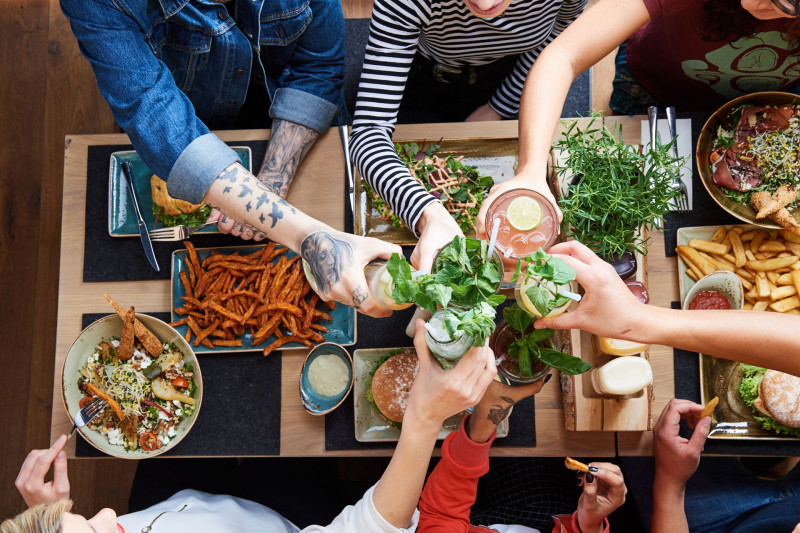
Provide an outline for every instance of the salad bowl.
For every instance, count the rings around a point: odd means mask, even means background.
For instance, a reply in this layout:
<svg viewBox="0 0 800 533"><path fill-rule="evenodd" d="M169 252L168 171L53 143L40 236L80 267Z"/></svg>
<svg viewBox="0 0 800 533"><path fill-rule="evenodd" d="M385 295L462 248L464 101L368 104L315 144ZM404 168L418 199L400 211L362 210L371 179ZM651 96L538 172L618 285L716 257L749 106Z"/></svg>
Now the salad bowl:
<svg viewBox="0 0 800 533"><path fill-rule="evenodd" d="M190 415L181 417L174 428L174 434L168 442L151 451L144 450L140 447L130 451L120 444L111 444L106 436L97 431L86 426L79 428L79 432L86 441L100 451L112 456L125 459L136 459L154 457L172 449L185 437L195 423L202 403L203 389L202 377L197 359L191 347L179 333L163 321L149 315L136 313L136 318L163 343L171 343L183 356L184 364L192 366L193 375L191 379L194 385L192 396L195 402L194 408ZM101 342L120 337L124 323L116 313L99 319L88 326L81 332L67 353L62 370L62 398L66 412L71 422L80 408L80 402L86 395L79 388L83 370ZM186 405L181 406L186 409Z"/></svg>

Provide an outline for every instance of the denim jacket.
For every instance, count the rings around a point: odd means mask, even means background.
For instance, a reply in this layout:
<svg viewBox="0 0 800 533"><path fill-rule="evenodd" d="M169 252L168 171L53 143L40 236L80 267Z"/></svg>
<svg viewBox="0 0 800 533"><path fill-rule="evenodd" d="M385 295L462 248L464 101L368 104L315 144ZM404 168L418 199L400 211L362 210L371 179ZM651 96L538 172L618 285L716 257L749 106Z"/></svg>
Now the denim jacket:
<svg viewBox="0 0 800 533"><path fill-rule="evenodd" d="M348 121L341 91L344 65L344 22L340 0L235 0L235 21L224 4L207 0L61 0L61 6L71 25L83 55L90 61L101 92L119 125L125 130L142 159L157 175L166 176L171 195L199 204L215 177L238 158L234 152L208 130L231 127L246 96L253 67L267 89L271 100L270 116L304 125L321 133L327 129L341 107L340 121Z"/></svg>

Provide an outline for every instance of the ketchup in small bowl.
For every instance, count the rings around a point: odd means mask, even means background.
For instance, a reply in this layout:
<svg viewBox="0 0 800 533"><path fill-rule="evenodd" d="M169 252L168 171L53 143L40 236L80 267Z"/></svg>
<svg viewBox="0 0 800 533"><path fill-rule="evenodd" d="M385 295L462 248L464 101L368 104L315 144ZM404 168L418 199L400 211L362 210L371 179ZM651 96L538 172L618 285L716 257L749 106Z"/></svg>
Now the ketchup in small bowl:
<svg viewBox="0 0 800 533"><path fill-rule="evenodd" d="M704 290L697 293L691 301L689 305L689 310L729 310L733 308L730 302L721 292L713 290Z"/></svg>

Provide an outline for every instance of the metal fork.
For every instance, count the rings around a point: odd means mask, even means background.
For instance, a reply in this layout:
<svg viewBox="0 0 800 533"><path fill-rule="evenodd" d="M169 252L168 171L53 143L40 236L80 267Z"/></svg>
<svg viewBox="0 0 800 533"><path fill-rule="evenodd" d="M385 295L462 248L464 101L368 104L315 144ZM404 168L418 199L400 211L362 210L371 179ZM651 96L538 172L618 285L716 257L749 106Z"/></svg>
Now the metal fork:
<svg viewBox="0 0 800 533"><path fill-rule="evenodd" d="M68 441L77 429L83 427L87 424L108 405L106 401L100 398L96 398L96 399L84 406L77 414L74 418L74 425L68 436Z"/></svg>
<svg viewBox="0 0 800 533"><path fill-rule="evenodd" d="M676 135L676 121L675 108L671 106L666 109L667 118L670 134L670 140L672 143L672 149L673 155L676 159L679 157L677 148ZM681 193L680 197L676 200L678 209L676 211L689 211L689 200L687 188L679 174L676 180L675 185L680 188Z"/></svg>
<svg viewBox="0 0 800 533"><path fill-rule="evenodd" d="M657 122L658 108L655 106L649 106L648 109L648 115L650 139L650 143L651 149L656 148L657 138ZM664 223L662 219L658 219L654 221L655 227L659 229L663 229Z"/></svg>
<svg viewBox="0 0 800 533"><path fill-rule="evenodd" d="M201 229L212 226L217 224L217 221L214 221L191 227L183 225L161 228L150 231L150 237L152 241L173 241L182 240L188 237L195 232Z"/></svg>

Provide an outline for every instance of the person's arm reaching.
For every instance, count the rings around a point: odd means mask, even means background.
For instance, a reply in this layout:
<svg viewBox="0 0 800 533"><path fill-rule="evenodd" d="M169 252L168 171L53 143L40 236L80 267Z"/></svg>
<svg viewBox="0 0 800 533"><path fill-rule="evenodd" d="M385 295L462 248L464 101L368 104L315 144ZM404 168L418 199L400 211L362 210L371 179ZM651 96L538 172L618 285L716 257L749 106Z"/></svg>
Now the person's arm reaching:
<svg viewBox="0 0 800 533"><path fill-rule="evenodd" d="M267 237L288 247L303 257L310 265L321 296L353 306L363 313L377 317L388 316L392 312L380 306L370 295L363 272L364 267L372 260L378 257L389 259L392 253L401 253L400 247L376 239L359 237L335 230L299 211L269 189L239 163L232 163L210 184L202 200L226 215L249 226L252 231L260 231Z"/></svg>
<svg viewBox="0 0 800 533"><path fill-rule="evenodd" d="M675 533L690 532L684 509L685 484L698 467L702 450L710 429L711 417L699 418L704 406L686 400L672 399L662 413L654 429L655 476L653 486L653 513L651 527L652 533ZM685 420L690 428L695 430L688 440L679 435L681 419Z"/></svg>
<svg viewBox="0 0 800 533"><path fill-rule="evenodd" d="M522 93L519 114L519 165L515 177L493 188L478 218L480 234L485 234L486 230L480 222L485 219L485 210L499 194L513 188L527 188L535 190L552 200L547 183L545 170L550 149L566 96L574 79L616 48L641 26L649 20L650 16L642 0L601 0L581 15L542 51L527 76Z"/></svg>
<svg viewBox="0 0 800 533"><path fill-rule="evenodd" d="M544 379L531 384L519 386L508 386L496 381L492 382L471 415L466 418L459 431L447 437L442 447L442 458L427 481L419 504L420 516L418 531L429 533L479 531L469 525L470 510L476 498L478 479L489 470L488 452L496 433L497 426L507 417L511 408L522 399L539 392L545 383Z"/></svg>
<svg viewBox="0 0 800 533"><path fill-rule="evenodd" d="M577 241L570 241L552 247L549 252L562 258L577 270L577 280L585 290L584 298L575 310L555 318L539 319L534 326L538 328L569 329L582 329L600 336L635 341L640 343L665 345L780 371L800 376L800 358L784 356L800 352L800 336L791 334L800 324L800 317L778 313L745 311L699 310L690 311L669 309L641 303L630 292L611 266Z"/></svg>

